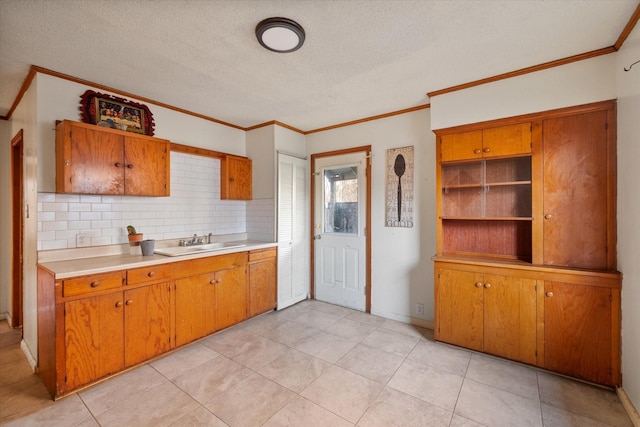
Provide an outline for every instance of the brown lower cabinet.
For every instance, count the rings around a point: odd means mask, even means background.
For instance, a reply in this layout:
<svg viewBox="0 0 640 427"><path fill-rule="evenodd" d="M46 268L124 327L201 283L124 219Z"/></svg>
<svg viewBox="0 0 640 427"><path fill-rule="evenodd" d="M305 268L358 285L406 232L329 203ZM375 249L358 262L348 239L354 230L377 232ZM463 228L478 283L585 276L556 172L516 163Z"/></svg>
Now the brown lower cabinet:
<svg viewBox="0 0 640 427"><path fill-rule="evenodd" d="M275 267L271 278L268 268L259 274L248 274L250 252L235 253L100 274L56 280L55 274L42 266L38 266L38 369L45 385L54 399L132 366L151 359L178 347L268 310L263 302L265 293L276 295ZM260 261L266 263L275 262L275 248L272 256ZM249 313L248 307L262 307ZM261 289L254 297L251 289Z"/></svg>
<svg viewBox="0 0 640 427"><path fill-rule="evenodd" d="M620 274L616 272L593 272L585 270L554 268L513 263L502 263L448 259L443 257L435 260L435 336L437 340L510 359L607 386L617 386L621 384L620 363Z"/></svg>

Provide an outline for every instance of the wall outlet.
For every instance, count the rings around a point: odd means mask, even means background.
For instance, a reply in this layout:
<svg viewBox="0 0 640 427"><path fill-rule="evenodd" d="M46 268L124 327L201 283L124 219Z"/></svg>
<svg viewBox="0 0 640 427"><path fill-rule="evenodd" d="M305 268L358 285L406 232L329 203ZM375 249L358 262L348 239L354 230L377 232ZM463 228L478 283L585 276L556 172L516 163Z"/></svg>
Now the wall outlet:
<svg viewBox="0 0 640 427"><path fill-rule="evenodd" d="M424 308L423 304L419 303L417 304L416 305L416 312L418 315L422 315L424 312Z"/></svg>
<svg viewBox="0 0 640 427"><path fill-rule="evenodd" d="M76 237L76 247L86 247L90 246L90 236L87 234L77 234Z"/></svg>

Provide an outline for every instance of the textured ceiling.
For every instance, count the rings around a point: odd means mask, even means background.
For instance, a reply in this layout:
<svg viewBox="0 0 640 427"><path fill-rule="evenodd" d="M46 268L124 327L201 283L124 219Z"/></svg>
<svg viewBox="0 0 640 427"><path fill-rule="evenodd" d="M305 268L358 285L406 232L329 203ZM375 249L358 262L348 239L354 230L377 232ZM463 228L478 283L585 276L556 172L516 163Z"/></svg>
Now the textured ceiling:
<svg viewBox="0 0 640 427"><path fill-rule="evenodd" d="M426 104L430 101L425 93L614 45L639 3L635 0L550 0L353 1L125 0L95 1L43 0L0 0L0 116L7 115L32 64L244 127L276 120L305 131ZM254 26L265 17L282 16L297 20L306 30L305 46L293 53L279 54L264 50L255 39Z"/></svg>

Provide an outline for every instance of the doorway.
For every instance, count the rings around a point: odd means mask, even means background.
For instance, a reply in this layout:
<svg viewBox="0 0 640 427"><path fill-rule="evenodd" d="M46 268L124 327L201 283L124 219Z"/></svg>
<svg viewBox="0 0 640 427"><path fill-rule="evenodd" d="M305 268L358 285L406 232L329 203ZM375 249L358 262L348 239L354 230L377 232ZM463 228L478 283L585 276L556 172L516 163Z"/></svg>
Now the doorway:
<svg viewBox="0 0 640 427"><path fill-rule="evenodd" d="M22 212L24 204L23 165L23 132L21 129L11 141L11 184L12 224L12 282L11 302L12 306L11 317L11 327L16 328L21 327L23 322L23 230L23 217Z"/></svg>
<svg viewBox="0 0 640 427"><path fill-rule="evenodd" d="M311 163L313 174L311 202L312 206L313 241L311 246L312 280L312 298L334 304L366 312L371 311L370 248L371 234L368 229L371 215L370 202L371 185L370 180L370 146L356 148L313 155Z"/></svg>

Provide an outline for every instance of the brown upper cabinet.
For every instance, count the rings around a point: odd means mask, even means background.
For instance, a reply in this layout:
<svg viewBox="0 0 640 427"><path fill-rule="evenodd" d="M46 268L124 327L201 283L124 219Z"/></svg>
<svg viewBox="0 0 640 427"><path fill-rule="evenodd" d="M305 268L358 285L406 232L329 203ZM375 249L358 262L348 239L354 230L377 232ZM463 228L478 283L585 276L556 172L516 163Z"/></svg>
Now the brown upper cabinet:
<svg viewBox="0 0 640 427"><path fill-rule="evenodd" d="M247 158L231 155L225 155L221 160L221 199L226 200L252 200L252 160Z"/></svg>
<svg viewBox="0 0 640 427"><path fill-rule="evenodd" d="M613 133L615 116L609 109L542 120L543 184L543 253L543 264L604 270L616 268L615 209L616 176L615 167L616 152Z"/></svg>
<svg viewBox="0 0 640 427"><path fill-rule="evenodd" d="M444 162L516 155L530 153L532 148L531 131L531 122L477 130L447 134L440 136L440 160Z"/></svg>
<svg viewBox="0 0 640 427"><path fill-rule="evenodd" d="M170 141L93 125L65 120L57 124L56 131L56 193L66 193L108 195L155 196L170 196Z"/></svg>

